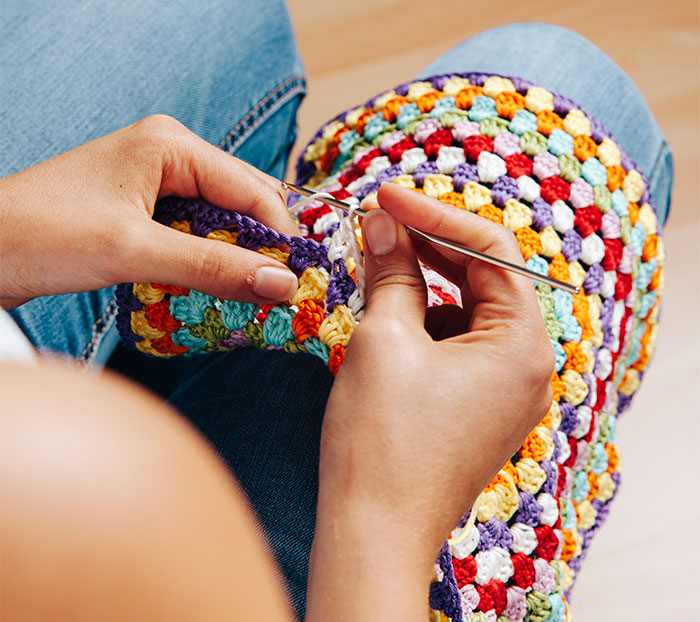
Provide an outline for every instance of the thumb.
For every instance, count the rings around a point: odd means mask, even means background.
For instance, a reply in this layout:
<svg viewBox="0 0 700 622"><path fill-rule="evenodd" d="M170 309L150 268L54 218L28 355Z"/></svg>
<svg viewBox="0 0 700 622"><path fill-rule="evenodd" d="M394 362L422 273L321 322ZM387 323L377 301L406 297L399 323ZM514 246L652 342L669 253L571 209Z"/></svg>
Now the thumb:
<svg viewBox="0 0 700 622"><path fill-rule="evenodd" d="M244 302L254 302L268 304L286 300L292 297L298 287L297 276L282 263L255 251L220 241L206 239L178 231L150 220L151 225L145 228L144 245L134 256L139 265L131 265L127 280L164 283L195 289L216 297Z"/></svg>
<svg viewBox="0 0 700 622"><path fill-rule="evenodd" d="M372 316L381 314L399 317L423 329L427 300L426 285L420 269L412 243L404 227L398 223L391 215L381 209L371 209L362 220L362 231L364 246L367 299L366 316Z"/></svg>

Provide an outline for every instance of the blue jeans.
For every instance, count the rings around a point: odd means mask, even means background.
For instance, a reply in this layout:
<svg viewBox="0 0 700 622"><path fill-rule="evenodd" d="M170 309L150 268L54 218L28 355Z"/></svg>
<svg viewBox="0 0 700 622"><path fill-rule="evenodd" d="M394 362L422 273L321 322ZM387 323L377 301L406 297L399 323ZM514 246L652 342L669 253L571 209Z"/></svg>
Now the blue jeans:
<svg viewBox="0 0 700 622"><path fill-rule="evenodd" d="M194 13L185 2L124 1L116 9L100 5L35 7L24 0L6 6L0 42L4 66L13 67L4 80L0 122L1 175L7 175L154 112L171 114L200 135L277 177L281 176L295 135L295 115L305 87L289 21L280 1L251 2L212 0L199 3ZM286 577L289 591L299 614L303 616L308 556L313 536L321 423L332 378L320 359L252 349L180 360L155 360L117 349L111 289L96 292L36 299L11 313L37 347L72 354L91 364L107 362L162 394L196 425L221 454L251 500ZM523 77L573 98L608 127L648 177L657 213L663 222L668 211L673 173L670 151L638 89L617 65L585 39L561 27L539 24L520 24L493 29L467 40L431 64L420 75L468 71L491 72ZM37 32L54 33L39 47L29 47ZM530 41L537 39L537 53Z"/></svg>

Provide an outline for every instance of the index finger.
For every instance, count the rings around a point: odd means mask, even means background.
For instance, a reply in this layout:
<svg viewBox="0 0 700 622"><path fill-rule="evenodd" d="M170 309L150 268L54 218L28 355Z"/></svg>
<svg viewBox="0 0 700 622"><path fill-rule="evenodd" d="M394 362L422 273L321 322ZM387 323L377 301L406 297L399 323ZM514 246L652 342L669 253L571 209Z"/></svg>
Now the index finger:
<svg viewBox="0 0 700 622"><path fill-rule="evenodd" d="M239 159L210 144L170 117L160 117L147 120L156 127L153 131L163 133L167 137L164 158L160 197L172 194L186 198L201 198L216 206L246 214L281 233L289 235L301 235L288 210L281 182Z"/></svg>

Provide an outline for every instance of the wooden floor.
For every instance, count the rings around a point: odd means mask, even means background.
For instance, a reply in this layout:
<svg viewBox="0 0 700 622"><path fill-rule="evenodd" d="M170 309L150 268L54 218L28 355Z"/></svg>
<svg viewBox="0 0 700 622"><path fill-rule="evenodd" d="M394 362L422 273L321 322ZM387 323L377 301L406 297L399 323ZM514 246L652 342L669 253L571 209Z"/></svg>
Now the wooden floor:
<svg viewBox="0 0 700 622"><path fill-rule="evenodd" d="M700 619L698 539L700 524L698 449L700 435L697 387L700 382L700 337L698 326L700 303L700 129L699 4L697 0L590 0L586 2L543 0L491 3L462 0L352 0L344 3L325 0L288 0L308 75L309 93L301 111L299 149L326 119L378 92L411 77L441 53L474 33L505 23L529 21L557 23L583 34L608 54L632 77L646 98L674 151L676 176L672 212L665 234L668 252L666 297L658 351L632 409L625 416L619 430L624 462L623 485L607 523L594 542L573 596L573 622Z"/></svg>

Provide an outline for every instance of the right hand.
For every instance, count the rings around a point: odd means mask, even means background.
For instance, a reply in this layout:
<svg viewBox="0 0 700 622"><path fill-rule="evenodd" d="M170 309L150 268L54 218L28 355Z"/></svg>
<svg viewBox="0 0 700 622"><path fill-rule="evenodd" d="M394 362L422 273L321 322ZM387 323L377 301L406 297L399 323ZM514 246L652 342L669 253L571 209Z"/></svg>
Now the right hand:
<svg viewBox="0 0 700 622"><path fill-rule="evenodd" d="M314 566L327 556L360 556L364 544L392 556L391 573L403 564L422 569L426 578L442 543L474 500L548 411L552 398L550 382L555 360L530 280L456 253L417 243L421 258L461 287L465 309L447 308L426 311L426 290L412 242L401 222L524 266L514 235L498 224L395 185L385 184L377 194L381 210L372 210L363 221L368 298L367 311L353 338L328 400L322 434L319 501ZM333 551L323 550L331 538Z"/></svg>

